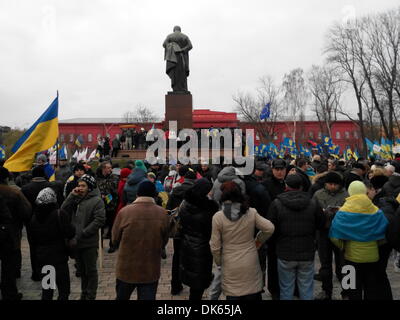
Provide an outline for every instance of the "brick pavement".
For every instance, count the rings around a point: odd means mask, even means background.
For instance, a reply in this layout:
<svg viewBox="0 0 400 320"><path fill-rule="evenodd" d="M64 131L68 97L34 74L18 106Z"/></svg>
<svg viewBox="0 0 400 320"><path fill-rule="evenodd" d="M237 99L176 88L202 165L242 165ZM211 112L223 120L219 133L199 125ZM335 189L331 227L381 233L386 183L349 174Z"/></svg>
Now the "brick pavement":
<svg viewBox="0 0 400 320"><path fill-rule="evenodd" d="M115 299L115 265L117 253L107 254L108 244L108 240L104 240L103 259L103 267L99 272L99 283L97 297L98 300L111 300ZM22 253L23 257L22 268L22 277L17 282L19 290L23 293L23 300L40 300L41 296L41 282L34 282L30 279L31 273L29 253L29 249L26 237L24 235L22 243ZM162 273L158 288L157 297L158 300L184 300L188 299L189 291L188 287L184 286L183 292L178 296L172 296L170 293L171 267L172 259L172 240L167 245L167 259L162 261ZM393 295L396 300L400 299L400 273L395 273L393 269L393 258L391 258L388 265L388 274L392 287ZM71 291L70 300L78 300L80 296L80 278L75 277L75 269L73 265L73 260L70 260L71 282ZM335 277L333 299L340 299L340 288L339 283ZM321 291L321 282L315 281L315 295ZM267 300L271 299L268 293L263 294L263 299ZM130 299L137 299L135 291ZM203 299L208 299L208 294L206 290ZM318 257L316 259L316 268L319 267ZM222 295L220 299L225 299Z"/></svg>

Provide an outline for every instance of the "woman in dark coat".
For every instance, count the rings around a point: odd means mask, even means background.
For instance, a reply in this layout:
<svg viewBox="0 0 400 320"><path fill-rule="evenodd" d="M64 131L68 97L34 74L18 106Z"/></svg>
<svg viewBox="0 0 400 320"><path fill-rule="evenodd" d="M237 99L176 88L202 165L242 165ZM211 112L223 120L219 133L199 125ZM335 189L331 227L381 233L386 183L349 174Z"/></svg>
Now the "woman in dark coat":
<svg viewBox="0 0 400 320"><path fill-rule="evenodd" d="M210 248L209 242L211 237L212 225L212 217L219 209L218 205L215 201L208 199L207 195L212 190L212 183L204 178L197 181L185 194L183 203L179 212L181 227L181 236L182 238L180 268L182 283L190 287L190 293L189 300L201 300L204 291L211 284L212 278L212 269L213 259Z"/></svg>
<svg viewBox="0 0 400 320"><path fill-rule="evenodd" d="M57 198L55 192L49 187L40 191L35 202L36 206L34 213L30 222L30 239L34 245L36 253L38 270L41 271L44 266L49 265L54 267L56 277L55 281L59 292L58 300L68 300L70 292L70 281L68 265L68 253L64 239L72 239L75 234L75 230L70 221L69 214L65 211L58 209ZM42 289L42 300L53 300L54 289Z"/></svg>

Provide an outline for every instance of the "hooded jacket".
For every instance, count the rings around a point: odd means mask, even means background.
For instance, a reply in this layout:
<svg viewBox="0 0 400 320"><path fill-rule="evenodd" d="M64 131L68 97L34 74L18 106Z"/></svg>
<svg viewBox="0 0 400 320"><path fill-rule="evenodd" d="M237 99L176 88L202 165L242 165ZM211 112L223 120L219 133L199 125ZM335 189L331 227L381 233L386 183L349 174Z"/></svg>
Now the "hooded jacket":
<svg viewBox="0 0 400 320"><path fill-rule="evenodd" d="M343 250L345 259L355 263L365 263L376 262L379 258L377 241L385 239L385 233L387 228L388 222L382 211L375 206L366 194L356 194L347 198L345 203L336 214L330 229L329 236L334 244L338 247Z"/></svg>
<svg viewBox="0 0 400 320"><path fill-rule="evenodd" d="M307 192L299 191L289 191L282 194L278 195L277 199L272 202L267 217L275 226L275 232L271 241L275 242L276 246L276 252L279 259L290 261L314 261L316 246L316 231L323 229L325 222L325 217L318 201L311 199Z"/></svg>
<svg viewBox="0 0 400 320"><path fill-rule="evenodd" d="M98 230L105 224L105 210L104 203L100 196L100 192L97 188L88 193L84 198L74 195L72 192L64 202L61 208L65 210L71 214L71 221L75 228L76 233L75 236L78 248L90 248L98 246L99 237Z"/></svg>
<svg viewBox="0 0 400 320"><path fill-rule="evenodd" d="M137 196L137 191L140 183L149 179L147 179L145 171L139 168L136 168L128 177L128 179L124 187L124 190L123 195L124 193L123 200L124 204L128 204L134 202Z"/></svg>
<svg viewBox="0 0 400 320"><path fill-rule="evenodd" d="M213 216L212 225L212 234L210 242L210 247L216 264L222 266L222 288L225 295L237 297L261 292L263 287L262 280L262 274L259 261L257 248L255 244L254 233L255 227L261 231L257 238L262 243L271 236L274 231L274 225L268 220L259 215L254 208L250 208L243 214L241 214L240 203L223 203L223 210L219 211Z"/></svg>
<svg viewBox="0 0 400 320"><path fill-rule="evenodd" d="M246 192L245 184L243 180L242 180L236 175L236 171L234 167L230 166L222 169L218 175L216 180L211 191L212 197L216 202L220 202L221 196L222 196L221 185L225 182L232 181L238 184L241 190L242 194L245 194Z"/></svg>

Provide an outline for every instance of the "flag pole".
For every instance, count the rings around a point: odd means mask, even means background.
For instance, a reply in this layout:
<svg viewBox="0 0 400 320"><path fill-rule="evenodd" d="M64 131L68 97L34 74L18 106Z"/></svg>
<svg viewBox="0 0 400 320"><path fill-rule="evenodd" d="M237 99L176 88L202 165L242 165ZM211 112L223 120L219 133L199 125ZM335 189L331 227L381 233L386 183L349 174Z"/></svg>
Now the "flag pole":
<svg viewBox="0 0 400 320"><path fill-rule="evenodd" d="M59 143L58 144L59 141L57 136L56 145L56 168L59 168ZM57 98L58 100L59 94L58 89L57 91Z"/></svg>

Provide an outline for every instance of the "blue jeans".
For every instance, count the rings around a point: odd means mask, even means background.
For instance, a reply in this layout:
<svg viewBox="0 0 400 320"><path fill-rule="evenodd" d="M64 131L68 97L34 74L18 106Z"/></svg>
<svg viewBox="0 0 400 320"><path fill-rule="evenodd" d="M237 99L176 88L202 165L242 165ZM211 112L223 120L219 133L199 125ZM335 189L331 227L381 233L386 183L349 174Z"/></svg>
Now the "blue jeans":
<svg viewBox="0 0 400 320"><path fill-rule="evenodd" d="M137 287L138 300L155 300L156 298L157 289L158 285L158 281L151 283L137 283L133 284L131 283L127 283L118 279L116 281L116 291L117 295L116 300L129 300L132 293Z"/></svg>
<svg viewBox="0 0 400 320"><path fill-rule="evenodd" d="M293 300L293 297L295 285L295 281L297 281L299 291L300 299L303 300L314 300L314 261L289 261L278 259L278 272L279 276L280 296L280 300Z"/></svg>
<svg viewBox="0 0 400 320"><path fill-rule="evenodd" d="M222 276L221 272L221 268L222 267L218 266L213 270L214 276L214 277L209 289L209 300L218 300L222 292L221 284L222 280L221 278Z"/></svg>

